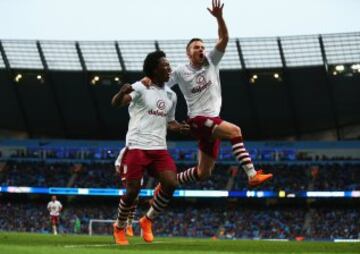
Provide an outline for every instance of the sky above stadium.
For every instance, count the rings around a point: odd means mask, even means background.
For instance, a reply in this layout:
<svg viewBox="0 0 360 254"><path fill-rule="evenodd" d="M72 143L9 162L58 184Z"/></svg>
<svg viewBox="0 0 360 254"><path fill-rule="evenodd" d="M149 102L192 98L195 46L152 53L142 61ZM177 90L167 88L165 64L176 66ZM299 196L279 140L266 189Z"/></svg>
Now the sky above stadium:
<svg viewBox="0 0 360 254"><path fill-rule="evenodd" d="M213 38L217 37L216 21L205 8L211 6L211 0L70 0L0 0L0 39L39 39L62 40L104 40L187 39L192 37ZM224 15L231 37L249 37L295 35L360 31L360 0L222 0L225 4Z"/></svg>

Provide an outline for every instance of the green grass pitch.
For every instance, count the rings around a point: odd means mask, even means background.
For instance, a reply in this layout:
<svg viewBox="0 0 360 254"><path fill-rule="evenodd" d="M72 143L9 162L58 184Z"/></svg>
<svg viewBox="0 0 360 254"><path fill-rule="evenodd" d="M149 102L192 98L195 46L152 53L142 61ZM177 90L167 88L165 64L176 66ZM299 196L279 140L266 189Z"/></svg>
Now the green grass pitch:
<svg viewBox="0 0 360 254"><path fill-rule="evenodd" d="M163 254L167 253L172 254L215 254L250 253L254 254L267 253L271 254L278 253L314 253L318 254L322 253L327 254L337 253L341 254L350 253L360 253L360 243L307 242L280 242L256 240L217 240L205 239L183 238L156 238L152 244L148 244L144 242L138 237L129 238L130 246L119 246L115 245L111 236L93 236L93 237L82 235L61 235L55 236L46 234L16 233L0 232L0 254L27 254L31 253L42 254L106 254L110 253L129 254L149 253L154 254Z"/></svg>

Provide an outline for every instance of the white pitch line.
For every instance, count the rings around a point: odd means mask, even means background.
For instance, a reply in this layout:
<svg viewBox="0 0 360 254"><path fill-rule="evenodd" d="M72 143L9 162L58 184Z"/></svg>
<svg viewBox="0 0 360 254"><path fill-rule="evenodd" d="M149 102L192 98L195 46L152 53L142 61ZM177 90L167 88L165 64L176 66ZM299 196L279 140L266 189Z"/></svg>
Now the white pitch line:
<svg viewBox="0 0 360 254"><path fill-rule="evenodd" d="M82 244L80 245L66 245L63 247L68 248L74 248L89 247L104 247L113 246L117 244Z"/></svg>
<svg viewBox="0 0 360 254"><path fill-rule="evenodd" d="M131 244L130 242L130 245L146 245L157 244L161 244L166 243L167 244L172 242L162 241L155 241L151 243L142 242L138 243Z"/></svg>
<svg viewBox="0 0 360 254"><path fill-rule="evenodd" d="M77 245L64 245L65 248L74 248L91 247L101 247L118 246L115 244L81 244ZM158 244L162 244L166 243L167 244L172 242L164 241L155 241L151 243L142 242L144 243L135 243L131 244L131 243L128 245L145 245Z"/></svg>

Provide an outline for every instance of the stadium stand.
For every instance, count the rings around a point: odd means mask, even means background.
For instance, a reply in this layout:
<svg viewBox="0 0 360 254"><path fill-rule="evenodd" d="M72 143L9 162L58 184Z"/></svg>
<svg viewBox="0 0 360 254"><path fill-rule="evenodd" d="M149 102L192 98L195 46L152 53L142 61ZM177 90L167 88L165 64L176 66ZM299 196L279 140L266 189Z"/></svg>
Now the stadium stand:
<svg viewBox="0 0 360 254"><path fill-rule="evenodd" d="M351 239L356 239L360 237L359 210L355 207L335 208L331 207L309 208L305 206L295 207L279 207L265 206L253 207L248 205L245 207L238 205L224 203L223 207L216 207L210 203L200 205L189 204L185 202L169 209L160 220L155 223L154 228L156 235L161 236L203 237L207 238L216 237L223 239L294 239L298 237L316 240L329 240L338 238ZM2 215L0 219L0 231L12 231L48 233L51 231L47 213L45 205L34 202L19 203L15 202L1 203L0 211ZM79 217L81 224L81 233L88 234L88 226L90 218L109 219L114 219L116 211L113 206L99 204L95 206L74 204L69 203L62 214L60 232L65 233L74 233L74 220ZM94 229L94 234L111 234L112 230L111 225L99 224ZM137 213L137 217L146 210L142 205ZM136 233L140 229L136 225ZM307 213L312 214L308 219Z"/></svg>
<svg viewBox="0 0 360 254"><path fill-rule="evenodd" d="M112 163L108 163L76 164L48 164L33 162L27 162L17 163L11 162L3 166L0 175L0 186L22 186L45 187L65 187L88 188L122 188L119 178L116 174ZM259 167L265 168L276 176L272 181L262 186L261 189L266 190L278 191L282 190L289 191L305 191L312 190L323 191L360 190L360 162L350 164L346 163L329 162L325 164L313 164L288 165L284 163L272 164L259 164ZM221 190L248 190L246 175L234 165L222 164L219 162L211 178L206 181L199 183L193 183L180 187L184 189ZM144 185L148 188L154 188L156 184L155 180L150 182L146 175ZM183 164L177 164L180 171L188 168Z"/></svg>

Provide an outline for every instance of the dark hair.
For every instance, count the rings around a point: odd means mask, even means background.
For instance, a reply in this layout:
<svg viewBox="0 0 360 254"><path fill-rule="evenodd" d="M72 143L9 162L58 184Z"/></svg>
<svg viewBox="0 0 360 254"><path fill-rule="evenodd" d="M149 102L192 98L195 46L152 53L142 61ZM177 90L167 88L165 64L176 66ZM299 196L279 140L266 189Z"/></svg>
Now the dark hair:
<svg viewBox="0 0 360 254"><path fill-rule="evenodd" d="M162 51L160 50L149 53L144 60L143 69L143 71L145 75L149 77L153 77L153 73L154 71L157 67L159 63L161 58L166 57L166 54Z"/></svg>
<svg viewBox="0 0 360 254"><path fill-rule="evenodd" d="M193 38L187 43L186 50L190 49L189 48L189 47L191 44L192 43L195 41L198 41L203 42L203 40L199 38Z"/></svg>

